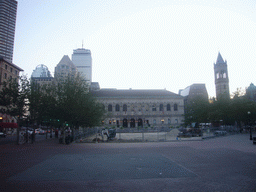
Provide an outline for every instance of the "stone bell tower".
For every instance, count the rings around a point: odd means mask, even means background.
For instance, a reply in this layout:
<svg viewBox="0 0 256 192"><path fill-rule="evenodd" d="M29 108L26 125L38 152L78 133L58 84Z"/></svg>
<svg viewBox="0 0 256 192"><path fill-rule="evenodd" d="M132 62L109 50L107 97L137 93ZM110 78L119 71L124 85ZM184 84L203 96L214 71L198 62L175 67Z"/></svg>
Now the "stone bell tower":
<svg viewBox="0 0 256 192"><path fill-rule="evenodd" d="M216 96L217 100L221 98L230 98L229 87L229 80L227 66L227 61L224 62L224 61L219 51L216 63L214 65L215 84L216 92Z"/></svg>

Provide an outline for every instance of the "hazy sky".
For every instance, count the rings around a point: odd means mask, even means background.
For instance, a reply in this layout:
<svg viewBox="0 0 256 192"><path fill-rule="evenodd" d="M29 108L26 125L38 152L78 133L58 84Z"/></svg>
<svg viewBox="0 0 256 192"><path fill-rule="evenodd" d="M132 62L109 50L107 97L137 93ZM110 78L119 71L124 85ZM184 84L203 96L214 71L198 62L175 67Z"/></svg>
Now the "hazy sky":
<svg viewBox="0 0 256 192"><path fill-rule="evenodd" d="M54 69L63 56L68 54L70 59L74 49L82 47L82 41L84 41L84 48L91 50L93 59L92 80L99 83L101 88L113 88L124 89L128 88L141 89L166 89L175 93L194 83L205 83L209 96L215 96L213 62L215 64L219 51L225 61L227 60L230 85L230 93L234 92L238 87L244 88L249 86L251 82L256 84L255 78L256 72L256 0L213 0L209 1L195 0L95 0L18 0L18 5L13 63L24 69L25 74L30 77L37 65L42 64L47 65L53 76Z"/></svg>

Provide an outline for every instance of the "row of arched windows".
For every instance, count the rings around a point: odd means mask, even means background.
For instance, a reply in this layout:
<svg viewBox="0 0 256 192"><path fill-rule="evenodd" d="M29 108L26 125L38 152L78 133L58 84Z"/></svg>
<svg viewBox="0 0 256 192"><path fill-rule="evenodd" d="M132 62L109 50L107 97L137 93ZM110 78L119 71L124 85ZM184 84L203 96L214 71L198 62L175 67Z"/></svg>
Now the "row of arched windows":
<svg viewBox="0 0 256 192"><path fill-rule="evenodd" d="M217 72L216 75L216 79L223 78L227 78L227 74L226 71L220 71L222 72Z"/></svg>
<svg viewBox="0 0 256 192"><path fill-rule="evenodd" d="M108 110L109 112L113 111L113 107L112 104L109 104L108 106ZM120 111L120 106L121 105L117 104L115 106L115 111ZM162 104L160 104L159 109L159 111L164 111L164 105ZM166 109L166 111L171 111L171 105L169 104L167 104ZM174 111L178 111L178 105L175 103L173 107L174 107ZM127 111L127 105L125 104L124 103L122 111ZM157 111L156 105L153 105L152 107L152 111ZM102 107L105 108L105 106ZM140 108L139 111L141 110ZM147 108L146 110L148 111Z"/></svg>

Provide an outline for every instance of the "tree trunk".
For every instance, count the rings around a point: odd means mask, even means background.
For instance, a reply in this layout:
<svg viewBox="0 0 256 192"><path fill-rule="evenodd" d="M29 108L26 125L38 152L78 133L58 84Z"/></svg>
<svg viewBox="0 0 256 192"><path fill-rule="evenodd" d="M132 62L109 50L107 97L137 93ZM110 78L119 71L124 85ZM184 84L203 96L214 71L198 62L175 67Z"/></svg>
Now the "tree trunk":
<svg viewBox="0 0 256 192"><path fill-rule="evenodd" d="M16 144L19 145L20 138L19 137L20 132L20 128L19 124L20 126L20 121L18 117L17 122L17 126L18 124L16 135L17 133L17 137Z"/></svg>
<svg viewBox="0 0 256 192"><path fill-rule="evenodd" d="M17 137L16 144L19 145L19 139L20 129L19 131L20 128L18 124L16 135L17 133Z"/></svg>
<svg viewBox="0 0 256 192"><path fill-rule="evenodd" d="M47 140L48 130L48 126L47 124L46 133L46 138Z"/></svg>

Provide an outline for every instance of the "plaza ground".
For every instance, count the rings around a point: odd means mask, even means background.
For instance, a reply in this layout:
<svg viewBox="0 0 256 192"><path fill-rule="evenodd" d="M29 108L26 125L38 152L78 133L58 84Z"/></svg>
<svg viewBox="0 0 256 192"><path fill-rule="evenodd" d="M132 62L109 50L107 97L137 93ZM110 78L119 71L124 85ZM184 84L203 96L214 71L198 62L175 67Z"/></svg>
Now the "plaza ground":
<svg viewBox="0 0 256 192"><path fill-rule="evenodd" d="M0 164L1 162L0 190L3 191L255 191L256 187L256 147L249 138L249 134L238 134L229 136L193 141L153 142L125 143L74 143L70 145L58 144L58 139L51 139L33 144L19 145L2 145L0 151L1 155Z"/></svg>

